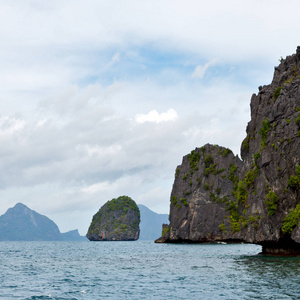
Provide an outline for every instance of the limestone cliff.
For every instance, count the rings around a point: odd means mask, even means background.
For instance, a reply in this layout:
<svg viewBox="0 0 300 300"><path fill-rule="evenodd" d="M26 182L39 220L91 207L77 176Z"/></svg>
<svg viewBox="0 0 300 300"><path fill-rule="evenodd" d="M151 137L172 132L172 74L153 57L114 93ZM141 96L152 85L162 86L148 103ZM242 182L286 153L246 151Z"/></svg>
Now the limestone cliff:
<svg viewBox="0 0 300 300"><path fill-rule="evenodd" d="M140 212L138 207L134 201L129 197L125 196L121 196L116 199L113 199L102 206L100 210L93 216L92 222L89 228L86 236L89 240L94 241L131 241L139 239L139 234Z"/></svg>
<svg viewBox="0 0 300 300"><path fill-rule="evenodd" d="M181 165L177 167L170 203L170 226L164 226L164 235L156 242L180 242L237 241L262 245L264 253L300 253L300 229L299 225L300 217L300 47L297 47L297 53L282 60L279 66L275 68L273 81L270 85L259 87L259 93L252 96L251 101L251 120L246 128L247 136L241 146L241 161L228 149L208 144L201 148L197 148L188 155L184 157Z"/></svg>

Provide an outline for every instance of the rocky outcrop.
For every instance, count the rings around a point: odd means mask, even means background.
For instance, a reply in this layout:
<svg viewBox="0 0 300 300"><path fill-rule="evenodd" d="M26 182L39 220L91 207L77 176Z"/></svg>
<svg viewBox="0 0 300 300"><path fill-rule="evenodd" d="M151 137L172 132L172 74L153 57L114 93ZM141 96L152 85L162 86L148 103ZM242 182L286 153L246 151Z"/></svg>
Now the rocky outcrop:
<svg viewBox="0 0 300 300"><path fill-rule="evenodd" d="M259 87L259 93L252 96L251 101L251 120L246 128L247 135L241 146L241 153L242 161L235 157L229 149L208 144L201 148L197 148L188 155L184 157L181 165L177 167L170 203L170 225L164 228L164 235L156 242L194 242L235 241L263 245L263 253L280 254L300 254L300 229L299 225L300 217L300 47L297 47L297 53L282 60L279 66L275 68L273 81L270 85Z"/></svg>
<svg viewBox="0 0 300 300"><path fill-rule="evenodd" d="M134 201L130 197L124 196L118 197L120 198L110 200L104 205L101 208L93 217L92 222L89 228L86 236L89 240L94 241L131 241L139 239L139 234L140 212L138 207Z"/></svg>

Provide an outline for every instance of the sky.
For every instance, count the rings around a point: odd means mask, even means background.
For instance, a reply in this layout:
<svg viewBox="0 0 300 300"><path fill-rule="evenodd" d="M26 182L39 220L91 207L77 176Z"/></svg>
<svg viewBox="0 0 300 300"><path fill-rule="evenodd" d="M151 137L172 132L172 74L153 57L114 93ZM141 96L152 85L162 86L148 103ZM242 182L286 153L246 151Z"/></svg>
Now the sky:
<svg viewBox="0 0 300 300"><path fill-rule="evenodd" d="M299 1L256 0L252 1L152 0L143 1L139 0L64 0L1 0L0 5L0 142L0 215L19 202L55 221L62 233L77 228L81 235L85 235L95 213L109 200L125 195L159 213L168 213L170 197L176 166L181 164L183 156L207 143L216 144L232 149L236 155L240 155L240 144L246 135L245 130L250 118L250 99L252 94L258 92L258 87L270 83L280 58L294 53L299 43Z"/></svg>

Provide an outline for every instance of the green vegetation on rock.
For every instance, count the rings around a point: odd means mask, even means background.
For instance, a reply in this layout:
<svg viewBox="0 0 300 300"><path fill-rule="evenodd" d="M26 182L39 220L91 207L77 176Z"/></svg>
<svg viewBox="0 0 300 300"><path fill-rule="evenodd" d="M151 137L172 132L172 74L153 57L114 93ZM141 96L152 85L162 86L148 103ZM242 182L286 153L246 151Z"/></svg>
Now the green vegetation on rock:
<svg viewBox="0 0 300 300"><path fill-rule="evenodd" d="M162 236L167 235L170 231L170 226L165 226L164 228L163 226L162 232Z"/></svg>
<svg viewBox="0 0 300 300"><path fill-rule="evenodd" d="M276 101L280 94L282 87L280 86L278 86L275 90L273 94L274 102Z"/></svg>
<svg viewBox="0 0 300 300"><path fill-rule="evenodd" d="M192 150L190 154L188 154L188 158L190 163L190 168L195 171L199 169L199 167L197 165L201 156L201 154L200 153L195 151L196 150Z"/></svg>
<svg viewBox="0 0 300 300"><path fill-rule="evenodd" d="M292 188L295 189L300 187L300 165L297 165L296 168L296 175L291 175L288 181L288 185Z"/></svg>
<svg viewBox="0 0 300 300"><path fill-rule="evenodd" d="M300 217L300 203L296 205L295 209L292 209L288 215L283 219L283 225L281 229L283 233L291 233L294 228L299 225Z"/></svg>
<svg viewBox="0 0 300 300"><path fill-rule="evenodd" d="M126 196L120 196L109 201L104 204L99 211L95 214L93 218L87 234L87 238L94 241L109 240L134 240L138 239L139 235L140 212L138 207L134 201L130 197Z"/></svg>
<svg viewBox="0 0 300 300"><path fill-rule="evenodd" d="M265 149L266 147L266 141L268 137L268 134L271 128L270 124L267 118L266 117L265 121L263 121L259 131L259 133L261 137L261 145L262 149Z"/></svg>
<svg viewBox="0 0 300 300"><path fill-rule="evenodd" d="M273 192L272 193L271 189L270 189L267 195L265 200L267 205L268 215L270 216L274 215L274 214L277 209L277 203L279 199L277 195Z"/></svg>

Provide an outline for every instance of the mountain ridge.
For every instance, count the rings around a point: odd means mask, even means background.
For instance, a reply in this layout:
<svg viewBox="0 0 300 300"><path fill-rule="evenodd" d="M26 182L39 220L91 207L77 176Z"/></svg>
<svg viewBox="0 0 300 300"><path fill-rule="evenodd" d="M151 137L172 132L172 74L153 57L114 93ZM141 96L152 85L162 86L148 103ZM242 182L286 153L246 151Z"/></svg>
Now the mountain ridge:
<svg viewBox="0 0 300 300"><path fill-rule="evenodd" d="M158 238L161 234L161 232L162 224L170 222L168 221L169 215L167 214L159 214L153 211L146 206L141 204L137 204L140 210L141 215L140 230L140 240L151 240L153 241Z"/></svg>
<svg viewBox="0 0 300 300"><path fill-rule="evenodd" d="M85 238L79 235L78 230L73 230L65 233L61 233L57 225L52 220L45 216L40 214L21 203L17 203L14 207L8 209L5 214L0 216L0 241L56 241L79 240L85 240Z"/></svg>

